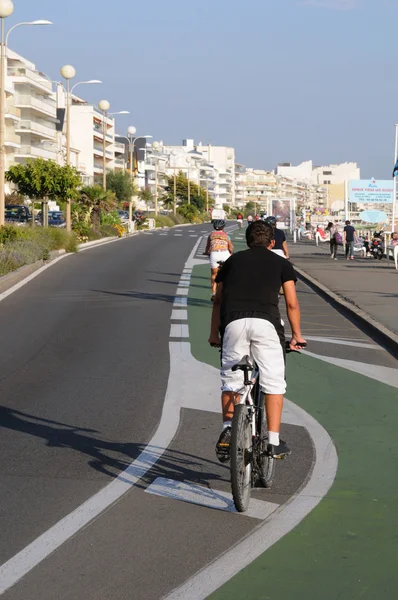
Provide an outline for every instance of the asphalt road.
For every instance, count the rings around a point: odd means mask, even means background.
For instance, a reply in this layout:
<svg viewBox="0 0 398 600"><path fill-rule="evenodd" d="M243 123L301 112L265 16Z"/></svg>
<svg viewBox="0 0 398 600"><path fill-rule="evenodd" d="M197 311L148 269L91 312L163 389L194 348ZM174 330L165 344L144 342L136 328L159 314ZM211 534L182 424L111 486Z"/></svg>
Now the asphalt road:
<svg viewBox="0 0 398 600"><path fill-rule="evenodd" d="M0 435L0 562L4 564L125 471L151 441L160 421L170 373L169 342L179 347L180 342L171 340L170 323L179 324L173 306L185 261L202 233L211 229L204 225L145 234L100 247L60 261L0 304L0 325L5 342L0 349L1 380ZM216 369L199 374L198 363L194 363L184 390L193 391L191 402L182 403L180 425L169 446L153 466L149 465L137 483L112 504L4 593L6 600L146 599L160 600L261 525L265 516L240 516L228 510L215 510L211 506L229 492L229 469L215 460L214 447L221 423L217 405L204 411L201 400ZM321 339L312 341L320 354L374 361L368 339L304 285L300 287L306 334L340 337L355 345L337 347ZM315 457L311 441L305 428L286 422L283 431L294 450L292 457L279 466L274 487L268 492L254 490L253 497L262 511L277 508L299 492L312 468ZM206 344L210 308L207 266L198 266L189 284L189 338L194 358L204 364L216 366L217 360ZM163 484L189 487L183 502L166 495ZM380 350L375 362L390 367L390 357ZM188 501L192 487L201 490L201 498ZM355 347L356 342L364 342L365 348Z"/></svg>

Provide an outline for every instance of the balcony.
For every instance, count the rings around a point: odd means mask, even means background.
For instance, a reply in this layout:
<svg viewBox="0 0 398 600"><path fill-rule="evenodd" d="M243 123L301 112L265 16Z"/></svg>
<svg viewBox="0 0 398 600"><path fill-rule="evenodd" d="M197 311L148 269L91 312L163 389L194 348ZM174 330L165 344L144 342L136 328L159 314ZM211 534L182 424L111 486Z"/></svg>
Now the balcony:
<svg viewBox="0 0 398 600"><path fill-rule="evenodd" d="M37 121L23 120L17 125L16 131L23 133L31 133L54 141L56 132L55 127L51 128L44 120L41 122Z"/></svg>
<svg viewBox="0 0 398 600"><path fill-rule="evenodd" d="M103 155L103 148L101 147L95 146L93 150L93 154L96 156L100 156L102 159ZM114 156L114 154L112 151L108 150L106 150L106 158L112 160L113 160Z"/></svg>
<svg viewBox="0 0 398 600"><path fill-rule="evenodd" d="M93 125L93 129L95 136L98 136L102 141L103 137L103 126L95 123ZM112 143L114 142L114 138L110 134L106 133L106 140Z"/></svg>
<svg viewBox="0 0 398 600"><path fill-rule="evenodd" d="M15 103L17 108L31 108L48 116L55 118L56 116L56 102L49 98L44 99L37 96L21 95L17 95L15 99Z"/></svg>
<svg viewBox="0 0 398 600"><path fill-rule="evenodd" d="M52 83L44 76L38 72L25 67L9 67L7 70L8 77L12 77L14 83L27 83L51 94L52 90Z"/></svg>
<svg viewBox="0 0 398 600"><path fill-rule="evenodd" d="M56 153L41 146L29 145L21 146L15 153L15 158L37 158L39 157L47 159L56 160Z"/></svg>
<svg viewBox="0 0 398 600"><path fill-rule="evenodd" d="M5 119L11 120L15 122L20 120L21 116L20 115L20 110L18 109L14 106L8 105L7 107L6 105L5 115Z"/></svg>
<svg viewBox="0 0 398 600"><path fill-rule="evenodd" d="M7 132L9 131L6 131L5 138L5 145L6 147L15 148L19 148L21 144L21 140L19 135L16 135L13 131Z"/></svg>
<svg viewBox="0 0 398 600"><path fill-rule="evenodd" d="M114 143L115 153L125 155L126 151L126 147L123 143L117 142Z"/></svg>
<svg viewBox="0 0 398 600"><path fill-rule="evenodd" d="M120 167L125 168L125 160L119 158L115 158L114 162L115 166L116 166Z"/></svg>

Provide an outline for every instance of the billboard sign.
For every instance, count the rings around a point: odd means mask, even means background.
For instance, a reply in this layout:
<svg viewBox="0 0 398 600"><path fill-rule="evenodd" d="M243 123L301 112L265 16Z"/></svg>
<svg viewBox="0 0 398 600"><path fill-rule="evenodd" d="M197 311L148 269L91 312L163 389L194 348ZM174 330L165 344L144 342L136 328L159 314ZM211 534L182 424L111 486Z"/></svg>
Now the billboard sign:
<svg viewBox="0 0 398 600"><path fill-rule="evenodd" d="M350 203L382 204L392 204L394 192L392 180L376 180L373 178L370 180L358 180L350 181L349 196Z"/></svg>

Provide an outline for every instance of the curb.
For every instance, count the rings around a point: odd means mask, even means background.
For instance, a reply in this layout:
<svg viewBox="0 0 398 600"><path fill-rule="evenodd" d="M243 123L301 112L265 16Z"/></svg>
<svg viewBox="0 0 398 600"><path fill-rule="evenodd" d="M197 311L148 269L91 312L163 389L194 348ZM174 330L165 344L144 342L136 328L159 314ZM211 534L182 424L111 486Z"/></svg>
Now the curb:
<svg viewBox="0 0 398 600"><path fill-rule="evenodd" d="M23 266L18 269L0 277L0 294L7 291L9 289L44 266L49 264L55 259L62 255L66 254L66 250L63 249L50 252L50 258L47 260L39 260L33 263L28 264Z"/></svg>
<svg viewBox="0 0 398 600"><path fill-rule="evenodd" d="M294 265L295 270L302 281L308 285L334 306L340 312L358 325L383 346L396 358L398 358L398 335L387 328L358 306L342 297L328 288L317 280L301 269Z"/></svg>

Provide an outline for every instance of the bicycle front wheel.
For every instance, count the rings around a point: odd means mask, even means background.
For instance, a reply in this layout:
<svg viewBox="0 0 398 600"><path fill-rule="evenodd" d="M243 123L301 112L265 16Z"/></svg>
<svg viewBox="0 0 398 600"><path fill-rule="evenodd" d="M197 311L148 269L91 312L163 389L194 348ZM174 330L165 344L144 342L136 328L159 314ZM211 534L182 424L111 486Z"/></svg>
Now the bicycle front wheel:
<svg viewBox="0 0 398 600"><path fill-rule="evenodd" d="M232 422L231 443L230 447L231 481L232 493L235 506L239 512L245 512L248 507L250 499L252 470L252 437L251 424L248 407L242 404L235 405L234 416Z"/></svg>

